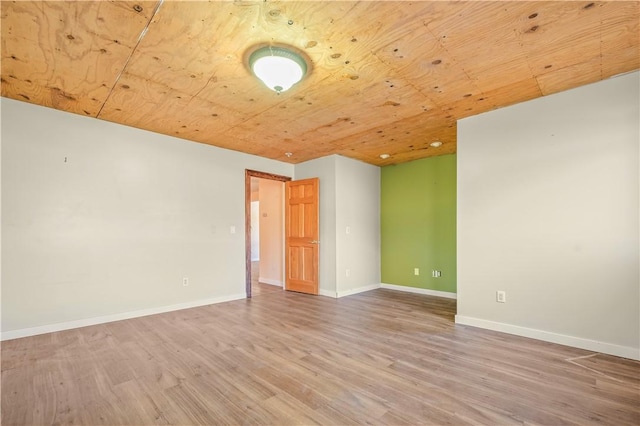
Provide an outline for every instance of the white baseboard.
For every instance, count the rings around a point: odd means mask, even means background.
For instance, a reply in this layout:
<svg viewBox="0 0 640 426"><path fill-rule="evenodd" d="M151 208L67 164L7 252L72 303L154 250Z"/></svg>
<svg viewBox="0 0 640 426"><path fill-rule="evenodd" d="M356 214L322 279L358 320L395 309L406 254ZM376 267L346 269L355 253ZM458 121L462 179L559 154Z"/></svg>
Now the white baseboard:
<svg viewBox="0 0 640 426"><path fill-rule="evenodd" d="M59 323L41 326L22 329L8 331L0 333L0 340L2 341L43 334L84 327L128 319L169 312L225 302L247 298L245 293L216 298L206 299L153 308L139 310L114 314L78 320Z"/></svg>
<svg viewBox="0 0 640 426"><path fill-rule="evenodd" d="M261 278L261 277L257 280L261 283L273 285L283 287L283 282L279 280L275 280L266 278Z"/></svg>
<svg viewBox="0 0 640 426"><path fill-rule="evenodd" d="M428 295L453 299L457 298L456 293L447 292L425 289L383 283L381 284L373 284L371 285L343 291L334 292L321 289L319 291L319 295L335 298L338 298L360 293L376 289L381 288L412 293Z"/></svg>
<svg viewBox="0 0 640 426"><path fill-rule="evenodd" d="M338 297L336 292L334 291L330 291L322 289L319 289L318 295L334 298L336 298Z"/></svg>
<svg viewBox="0 0 640 426"><path fill-rule="evenodd" d="M338 298L356 294L380 288L380 284L375 284L367 286L361 287L360 287L344 291L339 291L336 293L336 297Z"/></svg>
<svg viewBox="0 0 640 426"><path fill-rule="evenodd" d="M640 349L636 348L623 346L587 339L566 335L534 329L508 324L464 316L455 315L455 324L467 325L535 339L583 349L591 351L613 355L636 360L640 360Z"/></svg>
<svg viewBox="0 0 640 426"><path fill-rule="evenodd" d="M455 293L434 290L418 288L414 287L403 286L381 283L380 288L388 289L405 292L421 294L452 299L457 299L457 294Z"/></svg>

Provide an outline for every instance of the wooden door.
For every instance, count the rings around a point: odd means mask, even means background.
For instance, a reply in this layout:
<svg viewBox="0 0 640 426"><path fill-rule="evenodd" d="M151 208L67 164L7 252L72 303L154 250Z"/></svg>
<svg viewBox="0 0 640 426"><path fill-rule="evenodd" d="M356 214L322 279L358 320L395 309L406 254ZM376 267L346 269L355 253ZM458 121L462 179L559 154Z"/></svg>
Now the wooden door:
<svg viewBox="0 0 640 426"><path fill-rule="evenodd" d="M311 294L318 294L319 273L319 178L314 178L296 181L285 182L285 290Z"/></svg>

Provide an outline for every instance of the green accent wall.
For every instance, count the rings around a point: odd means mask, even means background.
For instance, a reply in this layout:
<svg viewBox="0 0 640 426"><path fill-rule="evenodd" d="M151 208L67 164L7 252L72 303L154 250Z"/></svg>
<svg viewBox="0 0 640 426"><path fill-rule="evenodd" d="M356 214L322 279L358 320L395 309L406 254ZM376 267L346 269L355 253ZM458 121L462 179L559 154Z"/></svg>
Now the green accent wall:
<svg viewBox="0 0 640 426"><path fill-rule="evenodd" d="M382 167L381 174L381 276L383 283L456 293L456 154L428 158L392 166ZM441 278L432 278L432 270L441 270ZM419 268L421 275L414 275L414 268Z"/></svg>

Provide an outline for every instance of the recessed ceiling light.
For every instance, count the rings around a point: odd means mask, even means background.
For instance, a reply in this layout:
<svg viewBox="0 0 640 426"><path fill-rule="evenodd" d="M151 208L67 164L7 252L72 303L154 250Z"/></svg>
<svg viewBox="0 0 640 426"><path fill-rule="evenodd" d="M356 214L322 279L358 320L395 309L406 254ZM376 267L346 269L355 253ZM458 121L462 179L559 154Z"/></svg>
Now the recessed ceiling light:
<svg viewBox="0 0 640 426"><path fill-rule="evenodd" d="M388 154L381 154L379 157L382 159L387 159L391 156Z"/></svg>
<svg viewBox="0 0 640 426"><path fill-rule="evenodd" d="M286 152L285 155L286 157L291 158L293 154L290 152Z"/></svg>
<svg viewBox="0 0 640 426"><path fill-rule="evenodd" d="M278 94L289 89L303 78L307 71L307 64L302 56L290 49L281 47L267 46L256 50L251 54L248 60L249 67L252 71L268 88L277 92Z"/></svg>
<svg viewBox="0 0 640 426"><path fill-rule="evenodd" d="M443 143L440 141L435 141L431 143L430 144L431 147L437 147L435 148L442 146Z"/></svg>

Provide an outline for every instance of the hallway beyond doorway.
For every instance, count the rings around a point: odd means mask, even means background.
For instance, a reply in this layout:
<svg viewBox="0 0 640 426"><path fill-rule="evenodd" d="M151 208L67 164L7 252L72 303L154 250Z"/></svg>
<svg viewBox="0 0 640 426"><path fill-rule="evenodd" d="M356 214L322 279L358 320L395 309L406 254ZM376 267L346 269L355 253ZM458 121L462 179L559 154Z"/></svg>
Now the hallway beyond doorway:
<svg viewBox="0 0 640 426"><path fill-rule="evenodd" d="M252 296L256 296L262 294L283 291L283 287L276 285L268 284L259 282L259 261L251 261L251 276Z"/></svg>

